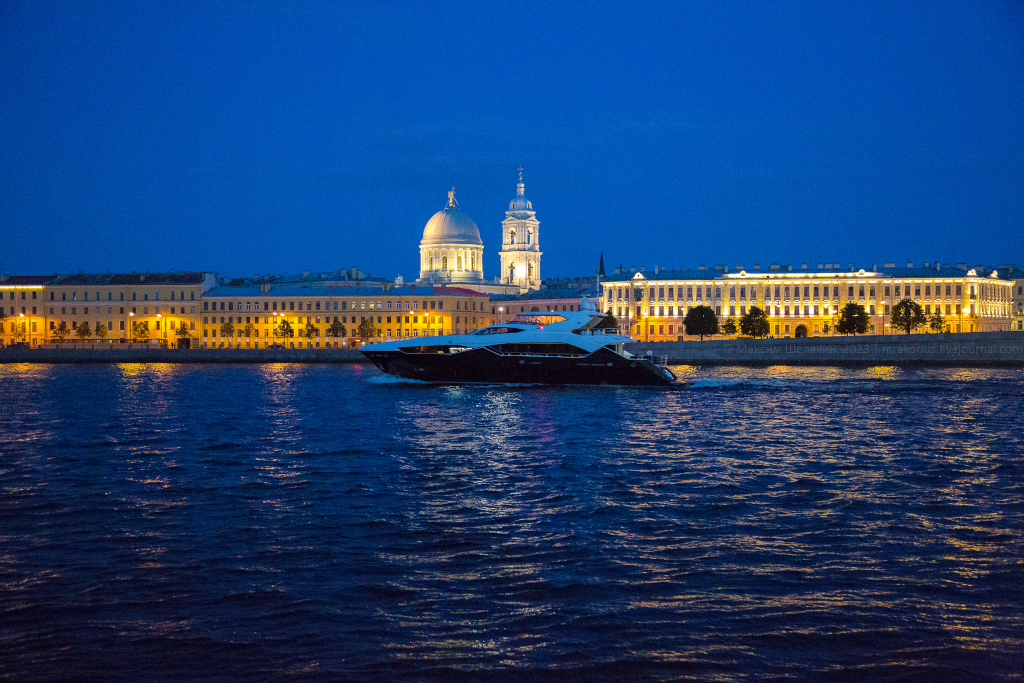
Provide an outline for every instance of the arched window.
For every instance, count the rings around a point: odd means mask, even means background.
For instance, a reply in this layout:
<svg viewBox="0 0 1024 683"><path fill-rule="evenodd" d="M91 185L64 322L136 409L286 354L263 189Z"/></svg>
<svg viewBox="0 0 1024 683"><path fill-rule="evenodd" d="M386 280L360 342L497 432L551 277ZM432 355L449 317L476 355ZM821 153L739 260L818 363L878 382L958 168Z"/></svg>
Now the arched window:
<svg viewBox="0 0 1024 683"><path fill-rule="evenodd" d="M527 236L527 245L531 245L532 243L533 232L532 229L528 231Z"/></svg>
<svg viewBox="0 0 1024 683"><path fill-rule="evenodd" d="M531 283L533 281L534 273L534 266L532 262L531 261L528 265L528 279Z"/></svg>
<svg viewBox="0 0 1024 683"><path fill-rule="evenodd" d="M429 264L428 270L433 270L434 268L434 261L433 256L428 256Z"/></svg>
<svg viewBox="0 0 1024 683"><path fill-rule="evenodd" d="M514 263L510 263L509 266L509 282L510 284L514 282L515 267Z"/></svg>
<svg viewBox="0 0 1024 683"><path fill-rule="evenodd" d="M515 243L516 245L516 233L515 229L511 229L510 232L510 244L514 245Z"/></svg>
<svg viewBox="0 0 1024 683"><path fill-rule="evenodd" d="M441 263L441 270L447 270L448 262L448 257L445 255L446 256L442 256Z"/></svg>
<svg viewBox="0 0 1024 683"><path fill-rule="evenodd" d="M459 256L457 261L458 269L459 271L463 270L463 265L462 256Z"/></svg>

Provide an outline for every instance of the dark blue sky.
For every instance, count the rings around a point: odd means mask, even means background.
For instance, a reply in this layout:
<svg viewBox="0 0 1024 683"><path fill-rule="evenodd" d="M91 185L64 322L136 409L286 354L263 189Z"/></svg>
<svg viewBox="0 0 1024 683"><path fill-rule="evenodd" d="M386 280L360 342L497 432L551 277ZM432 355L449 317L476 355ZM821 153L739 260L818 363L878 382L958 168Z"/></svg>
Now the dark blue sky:
<svg viewBox="0 0 1024 683"><path fill-rule="evenodd" d="M1024 264L1024 10L1021 2L828 2L544 3L464 3L44 2L8 0L0 5L0 268L6 272L200 269L235 275L355 266L385 277L417 275L419 239L427 219L444 205L449 186L482 230L487 277L497 275L500 228L520 164L540 221L544 276L592 275L602 248L608 263L695 266L702 263L945 261Z"/></svg>

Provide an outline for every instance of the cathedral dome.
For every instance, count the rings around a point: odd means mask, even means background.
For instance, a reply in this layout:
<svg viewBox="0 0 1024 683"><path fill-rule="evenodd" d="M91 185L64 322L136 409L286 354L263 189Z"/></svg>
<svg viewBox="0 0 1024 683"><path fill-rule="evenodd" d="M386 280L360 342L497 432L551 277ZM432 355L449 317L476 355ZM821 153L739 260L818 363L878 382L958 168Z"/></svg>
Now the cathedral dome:
<svg viewBox="0 0 1024 683"><path fill-rule="evenodd" d="M426 224L420 246L430 245L447 244L483 245L478 227L471 217L464 213L450 197L449 206L433 215Z"/></svg>

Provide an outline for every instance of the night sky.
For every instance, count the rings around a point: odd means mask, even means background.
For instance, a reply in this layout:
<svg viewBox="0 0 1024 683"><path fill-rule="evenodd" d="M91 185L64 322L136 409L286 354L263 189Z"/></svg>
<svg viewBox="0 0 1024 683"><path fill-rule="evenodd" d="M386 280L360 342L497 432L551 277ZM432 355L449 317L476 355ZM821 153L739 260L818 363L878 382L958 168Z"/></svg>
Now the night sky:
<svg viewBox="0 0 1024 683"><path fill-rule="evenodd" d="M418 276L418 242L427 219L445 205L449 187L482 230L487 278L497 276L500 226L522 164L528 195L539 215L544 277L593 275L602 249L607 264L688 266L744 263L913 262L1024 263L1024 2L901 2L469 3L0 2L0 273L33 274L74 271L212 270L231 276L358 267L380 277Z"/></svg>

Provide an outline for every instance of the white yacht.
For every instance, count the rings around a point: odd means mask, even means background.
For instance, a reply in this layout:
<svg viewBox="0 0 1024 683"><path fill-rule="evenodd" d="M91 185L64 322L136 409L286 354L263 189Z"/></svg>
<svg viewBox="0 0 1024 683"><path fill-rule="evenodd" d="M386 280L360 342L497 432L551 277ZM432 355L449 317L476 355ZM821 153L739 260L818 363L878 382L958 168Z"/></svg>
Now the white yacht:
<svg viewBox="0 0 1024 683"><path fill-rule="evenodd" d="M662 386L676 384L676 379L672 372L650 359L630 354L623 347L633 339L618 334L615 329L595 329L602 316L591 309L577 312L541 312L519 313L509 322L486 327L469 334L411 338L368 345L361 348L362 353L384 372L403 378L443 384L504 383L587 384Z"/></svg>

